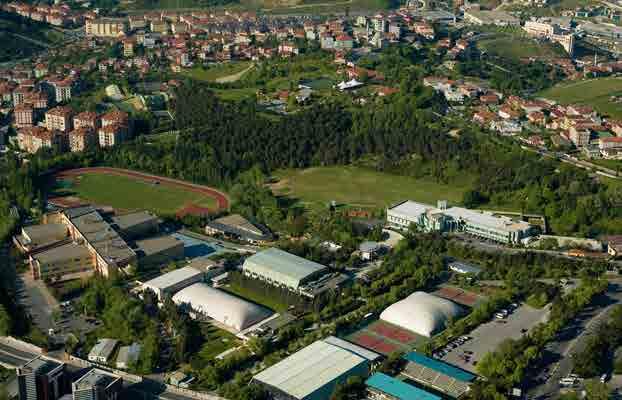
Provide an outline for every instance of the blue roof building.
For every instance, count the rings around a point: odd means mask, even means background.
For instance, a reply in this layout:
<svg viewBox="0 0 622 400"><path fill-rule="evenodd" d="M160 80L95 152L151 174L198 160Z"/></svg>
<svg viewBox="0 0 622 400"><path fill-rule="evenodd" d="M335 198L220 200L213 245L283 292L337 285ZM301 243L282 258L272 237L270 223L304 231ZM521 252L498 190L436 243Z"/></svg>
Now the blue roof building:
<svg viewBox="0 0 622 400"><path fill-rule="evenodd" d="M433 394L406 383L398 379L394 378L382 373L376 373L366 380L366 384L373 398L382 398L394 400L442 400L439 396Z"/></svg>
<svg viewBox="0 0 622 400"><path fill-rule="evenodd" d="M469 391L469 387L476 376L468 372L444 362L427 357L425 355L415 352L411 352L404 356L408 363L401 374L407 378L454 398L459 398Z"/></svg>

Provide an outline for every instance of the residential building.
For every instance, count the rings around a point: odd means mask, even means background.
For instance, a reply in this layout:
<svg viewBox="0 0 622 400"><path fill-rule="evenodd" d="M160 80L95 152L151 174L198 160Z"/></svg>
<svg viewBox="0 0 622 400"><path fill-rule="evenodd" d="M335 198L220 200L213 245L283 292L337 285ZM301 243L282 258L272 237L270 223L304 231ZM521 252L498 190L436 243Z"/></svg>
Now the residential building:
<svg viewBox="0 0 622 400"><path fill-rule="evenodd" d="M123 382L121 378L108 372L99 369L93 368L72 384L73 400L115 400L119 399L123 386Z"/></svg>
<svg viewBox="0 0 622 400"><path fill-rule="evenodd" d="M124 57L133 57L134 55L134 51L135 43L134 39L128 38L124 40L123 41L123 53Z"/></svg>
<svg viewBox="0 0 622 400"><path fill-rule="evenodd" d="M112 125L106 125L101 127L98 131L99 147L111 147L119 144L123 142L127 139L127 127L123 125L117 124Z"/></svg>
<svg viewBox="0 0 622 400"><path fill-rule="evenodd" d="M71 152L78 152L87 150L95 148L98 144L98 138L96 133L94 129L90 127L79 127L70 132L69 133L69 147Z"/></svg>
<svg viewBox="0 0 622 400"><path fill-rule="evenodd" d="M46 148L55 149L61 151L65 148L66 137L60 131L49 131L42 127L35 126L31 127L27 127L23 128L18 131L18 144L21 150L27 151L32 154L36 153L40 148Z"/></svg>
<svg viewBox="0 0 622 400"><path fill-rule="evenodd" d="M54 89L54 98L57 103L61 103L69 101L72 97L72 89L74 82L70 79L64 79L66 80L55 81L51 83Z"/></svg>
<svg viewBox="0 0 622 400"><path fill-rule="evenodd" d="M114 110L105 114L101 118L101 126L104 127L110 125L122 125L129 126L129 115L125 112L118 110Z"/></svg>
<svg viewBox="0 0 622 400"><path fill-rule="evenodd" d="M72 122L73 110L68 106L58 106L50 110L45 113L45 124L48 130L52 131L57 130L63 132L69 132L72 128Z"/></svg>
<svg viewBox="0 0 622 400"><path fill-rule="evenodd" d="M33 126L34 122L34 111L33 107L29 104L22 103L18 105L14 108L14 112L15 124L17 128L21 128L31 126Z"/></svg>
<svg viewBox="0 0 622 400"><path fill-rule="evenodd" d="M110 38L115 38L124 35L127 31L126 19L118 18L99 18L101 19L89 20L86 21L85 31L87 36L92 36Z"/></svg>
<svg viewBox="0 0 622 400"><path fill-rule="evenodd" d="M116 349L118 344L118 340L114 339L104 338L98 340L91 350L88 355L88 360L92 362L100 363L104 364L108 362L110 358Z"/></svg>
<svg viewBox="0 0 622 400"><path fill-rule="evenodd" d="M568 131L569 138L576 147L583 147L588 145L591 137L591 133L589 129L583 129L573 126L572 125Z"/></svg>
<svg viewBox="0 0 622 400"><path fill-rule="evenodd" d="M534 20L526 21L523 28L529 35L550 40L550 41L558 43L563 47L570 56L572 56L574 52L574 46L575 40L573 32L563 29L557 24L552 23L550 19L540 19L538 20Z"/></svg>
<svg viewBox="0 0 622 400"><path fill-rule="evenodd" d="M16 369L19 400L56 400L68 392L69 386L67 372L64 364L41 356L38 356Z"/></svg>
<svg viewBox="0 0 622 400"><path fill-rule="evenodd" d="M94 130L99 129L100 122L98 114L94 112L85 111L78 114L74 116L73 121L73 125L74 129L85 128L90 128Z"/></svg>

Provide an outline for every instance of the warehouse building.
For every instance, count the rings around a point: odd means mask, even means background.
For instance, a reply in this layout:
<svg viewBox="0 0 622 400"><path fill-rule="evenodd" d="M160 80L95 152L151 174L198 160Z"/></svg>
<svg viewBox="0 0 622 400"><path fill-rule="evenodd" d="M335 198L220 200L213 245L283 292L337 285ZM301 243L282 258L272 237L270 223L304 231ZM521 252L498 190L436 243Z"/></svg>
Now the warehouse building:
<svg viewBox="0 0 622 400"><path fill-rule="evenodd" d="M317 341L293 354L285 359L261 372L253 377L253 382L260 384L272 395L275 400L324 400L329 398L337 385L344 382L351 376L367 377L369 373L372 362L377 359L378 355L353 344L342 346L337 342L333 342L329 339Z"/></svg>
<svg viewBox="0 0 622 400"><path fill-rule="evenodd" d="M313 297L314 282L319 281L322 276L328 274L328 267L286 252L276 248L271 248L260 252L246 259L243 265L243 272L246 276L264 281L278 287L286 288L294 292Z"/></svg>
<svg viewBox="0 0 622 400"><path fill-rule="evenodd" d="M184 258L184 243L180 240L172 236L160 236L162 237L150 238L136 241L138 261L141 266L146 267L157 266L161 265Z"/></svg>
<svg viewBox="0 0 622 400"><path fill-rule="evenodd" d="M273 236L269 230L264 226L260 224L250 222L250 221L238 214L234 214L228 216L222 217L209 222L205 228L205 232L210 235L221 234L236 239L258 244L273 240Z"/></svg>
<svg viewBox="0 0 622 400"><path fill-rule="evenodd" d="M196 283L183 289L175 294L171 299L192 317L197 318L206 317L212 319L237 333L271 316L272 312L265 308L223 291L211 287L204 283Z"/></svg>
<svg viewBox="0 0 622 400"><path fill-rule="evenodd" d="M197 269L188 266L164 274L142 284L142 290L148 289L153 291L156 295L159 301L163 301L165 298L170 297L178 291L204 280L204 273Z"/></svg>
<svg viewBox="0 0 622 400"><path fill-rule="evenodd" d="M369 400L440 400L442 398L433 394L402 381L382 373L376 373L366 380L367 390Z"/></svg>
<svg viewBox="0 0 622 400"><path fill-rule="evenodd" d="M390 306L383 311L380 316L381 320L426 337L430 337L439 332L445 329L447 320L458 317L463 314L463 310L456 304L448 300L440 298L424 292L419 291L412 294L406 298Z"/></svg>
<svg viewBox="0 0 622 400"><path fill-rule="evenodd" d="M481 238L507 244L517 244L523 239L534 234L533 227L527 222L514 220L504 216L499 216L489 212L472 210L461 207L447 207L447 202L439 200L437 207L412 201L405 201L387 209L387 226L402 230L409 229L411 225L426 232L465 232Z"/></svg>

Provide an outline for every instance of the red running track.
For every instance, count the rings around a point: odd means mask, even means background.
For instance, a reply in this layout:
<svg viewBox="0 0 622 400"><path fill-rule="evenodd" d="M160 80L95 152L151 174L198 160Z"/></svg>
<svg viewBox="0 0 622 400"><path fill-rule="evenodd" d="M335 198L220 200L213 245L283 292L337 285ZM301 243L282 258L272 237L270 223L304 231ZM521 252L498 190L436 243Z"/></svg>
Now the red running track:
<svg viewBox="0 0 622 400"><path fill-rule="evenodd" d="M192 192L203 194L216 199L219 210L225 210L229 209L230 203L228 197L223 193L213 188L205 186L194 184L179 180L125 169L106 167L92 167L88 168L81 168L63 171L57 174L56 177L66 177L75 176L87 173L96 173L116 175L130 177L147 181L157 181L164 185L179 187Z"/></svg>

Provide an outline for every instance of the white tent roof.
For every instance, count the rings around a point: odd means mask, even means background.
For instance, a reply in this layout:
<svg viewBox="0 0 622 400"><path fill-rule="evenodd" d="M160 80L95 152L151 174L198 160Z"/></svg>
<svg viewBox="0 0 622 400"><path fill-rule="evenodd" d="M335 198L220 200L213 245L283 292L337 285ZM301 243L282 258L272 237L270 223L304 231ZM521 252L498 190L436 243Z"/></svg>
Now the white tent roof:
<svg viewBox="0 0 622 400"><path fill-rule="evenodd" d="M186 304L195 312L202 314L234 329L240 331L270 316L272 312L265 308L220 290L214 288L202 283L196 283L175 294L172 299L176 305Z"/></svg>
<svg viewBox="0 0 622 400"><path fill-rule="evenodd" d="M461 308L451 301L434 296L424 292L415 292L406 298L390 306L381 313L380 319L403 328L424 336L429 337L445 328L445 324L448 318L459 316L462 312Z"/></svg>

